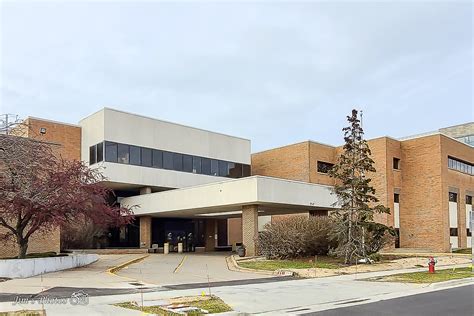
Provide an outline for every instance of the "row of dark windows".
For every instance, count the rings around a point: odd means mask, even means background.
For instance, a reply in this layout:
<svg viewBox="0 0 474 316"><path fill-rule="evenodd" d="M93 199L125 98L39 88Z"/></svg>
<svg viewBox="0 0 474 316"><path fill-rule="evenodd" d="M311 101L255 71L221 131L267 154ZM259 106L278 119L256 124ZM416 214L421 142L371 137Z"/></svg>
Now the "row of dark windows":
<svg viewBox="0 0 474 316"><path fill-rule="evenodd" d="M452 202L458 202L458 194L454 192L449 192L449 201ZM472 205L472 196L468 195L466 195L465 198L465 203L469 205Z"/></svg>
<svg viewBox="0 0 474 316"><path fill-rule="evenodd" d="M322 161L318 161L317 164L317 171L321 173L328 173L333 167L334 165L335 164ZM399 170L400 168L400 160L401 159L393 157L393 169L395 169Z"/></svg>
<svg viewBox="0 0 474 316"><path fill-rule="evenodd" d="M251 175L250 165L225 161L202 157L136 146L106 141L105 142L105 147L103 142L90 147L89 165L102 161L126 164L185 172L207 175L234 178L246 177Z"/></svg>
<svg viewBox="0 0 474 316"><path fill-rule="evenodd" d="M462 161L452 157L448 157L448 168L455 170L472 175L474 175L474 165L470 163Z"/></svg>
<svg viewBox="0 0 474 316"><path fill-rule="evenodd" d="M455 237L458 236L458 228L450 228L450 235L451 237ZM467 237L471 237L472 235L472 234L469 228L466 228L466 231Z"/></svg>

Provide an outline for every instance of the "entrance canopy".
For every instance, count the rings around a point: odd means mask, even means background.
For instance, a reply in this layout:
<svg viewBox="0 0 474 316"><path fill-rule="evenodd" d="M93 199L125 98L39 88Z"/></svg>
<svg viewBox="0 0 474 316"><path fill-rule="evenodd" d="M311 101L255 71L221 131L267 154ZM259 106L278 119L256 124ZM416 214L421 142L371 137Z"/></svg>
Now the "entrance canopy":
<svg viewBox="0 0 474 316"><path fill-rule="evenodd" d="M259 215L267 215L297 213L306 211L335 209L336 196L331 193L331 186L322 185L262 176L252 176L243 178L190 187L123 198L121 202L121 206L138 206L133 210L136 216L146 215L154 217L171 217L194 218L199 217L203 218L210 217L241 217L242 206L253 205L258 205Z"/></svg>

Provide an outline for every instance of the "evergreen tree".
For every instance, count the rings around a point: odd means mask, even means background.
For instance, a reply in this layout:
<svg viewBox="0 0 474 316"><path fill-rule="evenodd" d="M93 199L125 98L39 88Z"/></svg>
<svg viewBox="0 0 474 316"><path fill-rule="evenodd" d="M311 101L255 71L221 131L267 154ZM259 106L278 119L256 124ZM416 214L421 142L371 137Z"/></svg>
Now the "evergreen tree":
<svg viewBox="0 0 474 316"><path fill-rule="evenodd" d="M379 250L384 246L387 234L391 230L384 225L374 222L374 213L390 213L389 209L377 203L379 201L375 195L375 189L371 186L369 174L375 172L374 162L370 157L371 153L367 141L363 138L364 134L359 118L358 111L354 109L351 116L346 117L349 123L348 127L343 128L345 142L342 153L334 166L329 173L337 181L333 191L337 195L339 208L332 215L337 224L333 232L338 244L334 252L338 256L344 258L346 264L351 263L360 258L366 258L370 254Z"/></svg>

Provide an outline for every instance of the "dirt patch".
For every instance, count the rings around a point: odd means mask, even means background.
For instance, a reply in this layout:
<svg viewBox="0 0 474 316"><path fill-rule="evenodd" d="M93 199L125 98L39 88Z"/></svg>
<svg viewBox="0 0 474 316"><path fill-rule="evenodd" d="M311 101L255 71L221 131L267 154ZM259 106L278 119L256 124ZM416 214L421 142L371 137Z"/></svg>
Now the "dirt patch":
<svg viewBox="0 0 474 316"><path fill-rule="evenodd" d="M312 269L314 268L306 269L289 269L302 277L308 277L310 278L359 273L368 272L372 272L412 268L423 267L427 267L428 261L426 257L414 257L408 258L397 259L387 262L371 264L363 264L344 267L337 269ZM437 257L438 262L437 267L443 266L461 264L467 264L471 263L471 259L467 257L451 256L445 256L441 257Z"/></svg>

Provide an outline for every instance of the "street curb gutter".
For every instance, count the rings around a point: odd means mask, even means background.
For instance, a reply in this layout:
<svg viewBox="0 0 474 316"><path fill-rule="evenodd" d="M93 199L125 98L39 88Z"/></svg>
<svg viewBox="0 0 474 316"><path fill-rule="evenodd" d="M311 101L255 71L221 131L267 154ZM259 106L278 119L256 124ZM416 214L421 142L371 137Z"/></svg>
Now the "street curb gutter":
<svg viewBox="0 0 474 316"><path fill-rule="evenodd" d="M469 277L471 278L468 278L453 280L443 282L439 282L430 284L430 287L433 288L441 288L453 286L462 285L474 284L474 277Z"/></svg>
<svg viewBox="0 0 474 316"><path fill-rule="evenodd" d="M228 269L232 271L246 272L250 272L258 274L276 276L295 276L295 273L292 271L282 269L273 271L258 270L254 269L246 268L239 266L236 259L234 255L232 255L226 258Z"/></svg>
<svg viewBox="0 0 474 316"><path fill-rule="evenodd" d="M116 275L116 271L117 272L122 269L129 265L136 263L143 260L148 257L149 257L149 255L145 255L131 260L121 264L108 269L106 272L113 275Z"/></svg>

